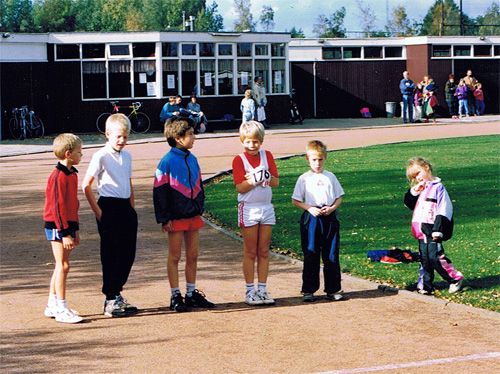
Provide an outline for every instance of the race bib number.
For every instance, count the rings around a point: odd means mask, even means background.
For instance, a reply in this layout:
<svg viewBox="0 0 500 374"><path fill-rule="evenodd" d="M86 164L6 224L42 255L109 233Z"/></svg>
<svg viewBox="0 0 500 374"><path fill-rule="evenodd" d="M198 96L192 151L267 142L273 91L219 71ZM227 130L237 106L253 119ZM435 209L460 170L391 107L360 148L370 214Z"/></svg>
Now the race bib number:
<svg viewBox="0 0 500 374"><path fill-rule="evenodd" d="M254 185L260 185L264 187L268 186L271 179L271 175L269 171L264 169L255 169L252 174L251 178Z"/></svg>

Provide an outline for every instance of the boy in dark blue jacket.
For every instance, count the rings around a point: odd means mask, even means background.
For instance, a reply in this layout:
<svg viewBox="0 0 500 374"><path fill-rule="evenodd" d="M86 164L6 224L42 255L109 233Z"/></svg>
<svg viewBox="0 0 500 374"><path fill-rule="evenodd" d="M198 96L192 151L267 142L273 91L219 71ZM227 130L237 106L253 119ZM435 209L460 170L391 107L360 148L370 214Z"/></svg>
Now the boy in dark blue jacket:
<svg viewBox="0 0 500 374"><path fill-rule="evenodd" d="M162 226L162 232L167 232L169 247L167 267L167 271L172 294L170 309L179 312L186 312L188 307L197 306L207 308L215 307L195 287L197 265L199 234L199 229L205 225L201 217L204 210L204 193L200 168L196 158L189 150L193 147L195 139L194 130L195 124L193 120L185 117L172 116L165 124L164 133L168 143L172 148L161 160L155 173L153 195L156 219ZM179 284L178 264L180 260L183 238L185 242L186 260L185 274L187 290L185 300L181 295Z"/></svg>

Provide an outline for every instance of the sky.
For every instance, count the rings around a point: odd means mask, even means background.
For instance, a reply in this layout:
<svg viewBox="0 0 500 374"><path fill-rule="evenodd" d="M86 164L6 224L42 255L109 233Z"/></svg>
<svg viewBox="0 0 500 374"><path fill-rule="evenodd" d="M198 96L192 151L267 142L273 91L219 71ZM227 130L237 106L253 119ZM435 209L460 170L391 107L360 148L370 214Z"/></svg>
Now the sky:
<svg viewBox="0 0 500 374"><path fill-rule="evenodd" d="M324 14L328 17L343 6L347 9L344 24L347 31L361 31L362 27L359 21L359 11L355 0L250 0L252 13L254 22L259 20L261 10L264 5L271 6L275 13L275 32L289 31L294 27L303 30L306 37L314 38L313 26L319 14ZM405 7L409 19L421 22L436 0L362 0L365 8L368 4L371 10L376 13L377 21L377 29L383 31L387 21L387 6L391 15L394 8L400 5ZM224 20L224 31L232 31L236 17L234 5L234 0L214 0L218 3L218 11ZM494 0L462 0L463 12L472 18L485 14L486 10L490 7ZM256 31L263 31L258 22ZM213 0L206 0L207 5L212 5ZM454 1L459 6L460 0Z"/></svg>

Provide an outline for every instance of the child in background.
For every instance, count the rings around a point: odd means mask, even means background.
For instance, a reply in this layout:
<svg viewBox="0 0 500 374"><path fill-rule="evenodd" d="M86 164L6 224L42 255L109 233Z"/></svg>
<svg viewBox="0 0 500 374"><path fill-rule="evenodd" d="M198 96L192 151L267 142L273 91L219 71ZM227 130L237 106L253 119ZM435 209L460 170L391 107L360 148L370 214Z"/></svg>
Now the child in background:
<svg viewBox="0 0 500 374"><path fill-rule="evenodd" d="M161 160L156 170L153 194L156 221L162 225L162 232L168 233L168 251L167 270L171 291L170 309L179 312L187 312L189 307L213 308L215 305L207 300L202 292L196 289L196 280L199 234L199 229L205 225L201 217L204 209L204 192L200 167L196 158L189 150L193 147L195 139L194 131L195 123L191 118L174 116L168 119L164 127L164 134L171 149ZM186 260L185 269L186 288L187 288L185 299L180 292L178 266L181 256L183 239L185 243Z"/></svg>
<svg viewBox="0 0 500 374"><path fill-rule="evenodd" d="M466 117L469 117L469 111L467 99L468 95L469 94L467 84L466 86L465 81L463 78L459 81L459 85L456 89L455 94L458 100L459 105L459 109L458 111L459 115L459 119L463 117L463 108L465 111Z"/></svg>
<svg viewBox="0 0 500 374"><path fill-rule="evenodd" d="M124 150L130 131L130 121L123 113L116 113L107 118L106 125L107 144L94 154L81 187L96 217L99 234L101 238L100 249L103 278L102 292L106 297L104 304L104 315L111 317L122 317L138 311L137 307L128 303L121 295L123 288L126 283L135 259L138 223L132 183L132 158L130 153ZM95 179L97 183L97 191L100 197L96 202L92 186Z"/></svg>
<svg viewBox="0 0 500 374"><path fill-rule="evenodd" d="M252 120L254 120L255 116L255 102L252 98L252 90L248 88L245 92L244 97L241 102L240 109L242 113L242 123L246 123Z"/></svg>
<svg viewBox="0 0 500 374"><path fill-rule="evenodd" d="M449 78L445 85L445 94L446 102L448 106L450 117L453 119L458 119L458 102L455 93L457 86L457 85L454 79L454 74L449 74Z"/></svg>
<svg viewBox="0 0 500 374"><path fill-rule="evenodd" d="M473 94L475 98L476 102L476 115L482 115L484 112L485 107L484 100L484 95L482 89L482 84L477 82L476 87L476 88Z"/></svg>
<svg viewBox="0 0 500 374"><path fill-rule="evenodd" d="M343 293L341 289L341 274L339 260L339 225L337 209L341 204L344 192L338 180L334 174L323 169L327 156L326 146L320 140L314 140L307 143L306 150L306 158L310 166L310 170L300 176L296 183L292 198L293 205L304 210L300 220L301 243L304 256L304 261L302 290L304 302L311 302L315 300L314 293L320 288L320 258L322 258L324 266L323 272L324 274L325 292L329 300L343 300Z"/></svg>
<svg viewBox="0 0 500 374"><path fill-rule="evenodd" d="M434 94L435 89L435 85L432 83L426 87L427 91L427 96L425 99L423 108L426 118L425 123L428 123L430 119L432 119L434 124L435 122L436 124L436 116L435 109L434 109L438 104L438 102Z"/></svg>
<svg viewBox="0 0 500 374"><path fill-rule="evenodd" d="M414 186L405 194L404 203L413 212L412 223L412 235L419 240L419 248L421 259L421 266L419 271L418 292L422 294L431 294L433 290L434 270L449 284L449 293L455 293L461 289L463 281L463 276L459 271L455 270L451 261L445 256L442 242L451 238L453 231L453 207L447 192L439 178L435 177L432 165L426 160L420 157L412 157L407 164L407 176Z"/></svg>
<svg viewBox="0 0 500 374"><path fill-rule="evenodd" d="M245 152L232 159L234 184L238 193L238 222L243 236L244 246L243 269L246 285L245 303L251 305L274 304L274 300L268 294L266 288L269 265L269 248L272 230L272 226L276 223L273 204L271 203L272 195L272 188L279 186L279 178L273 155L268 151L260 150L264 139L264 127L260 122L252 121L242 124L239 129L240 139ZM257 260L258 288L256 292L254 283L256 258Z"/></svg>
<svg viewBox="0 0 500 374"><path fill-rule="evenodd" d="M82 157L82 140L75 135L67 133L57 136L53 143L53 151L59 161L49 177L46 189L44 216L46 237L50 241L55 261L55 267L50 283L50 290L48 302L45 311L45 316L55 318L56 322L71 323L77 323L83 320L77 312L68 308L66 300L66 280L70 268L69 259L70 253L80 241L78 216L79 202L77 198L78 184L77 170L73 167L79 164Z"/></svg>
<svg viewBox="0 0 500 374"><path fill-rule="evenodd" d="M423 100L422 85L421 83L417 83L416 88L414 92L414 102L415 112L414 119L415 117L415 122L419 122L422 117L422 110Z"/></svg>

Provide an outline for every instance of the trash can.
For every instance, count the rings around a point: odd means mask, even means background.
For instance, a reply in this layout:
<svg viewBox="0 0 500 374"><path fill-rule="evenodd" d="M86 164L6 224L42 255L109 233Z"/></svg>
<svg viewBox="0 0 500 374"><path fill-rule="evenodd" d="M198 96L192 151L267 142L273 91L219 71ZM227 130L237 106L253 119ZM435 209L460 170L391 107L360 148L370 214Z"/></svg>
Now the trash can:
<svg viewBox="0 0 500 374"><path fill-rule="evenodd" d="M392 118L395 116L396 108L396 103L394 102L387 102L385 103L386 107L387 118Z"/></svg>

